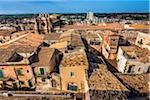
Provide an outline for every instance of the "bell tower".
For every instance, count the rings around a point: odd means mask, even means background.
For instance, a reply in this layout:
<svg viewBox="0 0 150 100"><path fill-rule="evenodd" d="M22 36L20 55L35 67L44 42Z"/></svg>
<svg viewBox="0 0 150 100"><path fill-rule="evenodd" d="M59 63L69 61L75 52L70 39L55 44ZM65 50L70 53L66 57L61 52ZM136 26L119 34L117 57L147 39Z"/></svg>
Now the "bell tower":
<svg viewBox="0 0 150 100"><path fill-rule="evenodd" d="M39 15L36 19L36 29L39 34L50 34L52 31L52 25L50 19L50 15L48 14L39 14Z"/></svg>

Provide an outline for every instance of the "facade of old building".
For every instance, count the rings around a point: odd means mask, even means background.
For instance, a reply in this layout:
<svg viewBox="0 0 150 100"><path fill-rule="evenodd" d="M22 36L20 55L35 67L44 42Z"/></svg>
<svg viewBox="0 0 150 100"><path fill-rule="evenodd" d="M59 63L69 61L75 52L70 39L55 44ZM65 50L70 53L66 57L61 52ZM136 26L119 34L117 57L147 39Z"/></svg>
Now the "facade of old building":
<svg viewBox="0 0 150 100"><path fill-rule="evenodd" d="M90 32L86 34L85 33L85 37L83 33L83 35L85 38L87 42L86 46L84 47L87 47L89 51L90 52L94 53L96 55L100 55L101 54L102 42L102 38L100 33L98 32L93 33L95 32Z"/></svg>
<svg viewBox="0 0 150 100"><path fill-rule="evenodd" d="M22 56L18 54L13 50L4 49L0 51L1 55L0 60L1 58L0 65L0 73L1 79L0 77L1 84L1 88L6 89L11 89L15 90L20 89L18 90L23 89L35 89L35 80L34 75L32 71L32 69L30 65L29 64L28 66L29 62L28 58L25 58L24 60L23 56Z"/></svg>
<svg viewBox="0 0 150 100"><path fill-rule="evenodd" d="M49 89L49 88L53 88L53 87L57 89L60 89L60 77L58 73L58 65L60 61L60 59L59 59L61 54L60 53L57 49L46 47L42 47L38 54L37 59L38 59L37 62L33 63L32 65L34 69L34 73L36 78L37 86L37 91L41 90L42 91L44 90L45 91ZM44 88L45 86L45 90Z"/></svg>
<svg viewBox="0 0 150 100"><path fill-rule="evenodd" d="M102 48L102 52L103 56L107 59L115 59L116 58L117 48L118 50L119 36L117 35L108 35L104 36Z"/></svg>
<svg viewBox="0 0 150 100"><path fill-rule="evenodd" d="M146 48L150 50L150 34L146 33L143 33L139 32L136 39L136 43L135 44L143 48Z"/></svg>
<svg viewBox="0 0 150 100"><path fill-rule="evenodd" d="M27 65L13 65L9 64L11 65L6 65L0 66L1 79L0 81L2 82L1 86L2 88L15 89L13 90L20 89L35 89L36 85L35 87L35 80L32 70L31 66Z"/></svg>
<svg viewBox="0 0 150 100"><path fill-rule="evenodd" d="M7 88L16 90L19 89L28 89L30 90L35 89L35 80L33 71L31 66L29 65L34 62L33 59L38 50L39 46L42 44L43 40L42 36L35 34L30 31L21 31L23 32L18 32L11 35L12 37L12 39L0 45L0 59L1 77L2 75L1 82L1 87L5 89Z"/></svg>
<svg viewBox="0 0 150 100"><path fill-rule="evenodd" d="M68 53L64 54L64 56L61 63L60 64L60 73L62 86L62 90L67 91L78 93L86 93L88 90L88 86L86 78L86 70L87 70L89 66L88 63L87 58L84 51L75 51L71 53Z"/></svg>
<svg viewBox="0 0 150 100"><path fill-rule="evenodd" d="M117 59L117 68L119 72L126 73L147 73L150 66L150 61L149 56L150 56L149 52L150 54L149 50L142 48L141 48L137 46L120 46L118 50L117 56L116 61Z"/></svg>

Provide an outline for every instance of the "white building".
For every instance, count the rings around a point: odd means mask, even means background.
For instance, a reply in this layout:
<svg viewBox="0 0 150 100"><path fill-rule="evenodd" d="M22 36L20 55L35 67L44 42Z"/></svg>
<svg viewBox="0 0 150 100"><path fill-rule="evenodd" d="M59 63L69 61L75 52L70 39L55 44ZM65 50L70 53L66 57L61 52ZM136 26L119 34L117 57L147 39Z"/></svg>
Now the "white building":
<svg viewBox="0 0 150 100"><path fill-rule="evenodd" d="M88 12L87 14L87 18L89 21L93 21L94 17L94 13L92 12Z"/></svg>
<svg viewBox="0 0 150 100"><path fill-rule="evenodd" d="M142 48L146 48L150 50L150 34L143 33L139 32L137 38L136 39L136 43L135 44Z"/></svg>
<svg viewBox="0 0 150 100"><path fill-rule="evenodd" d="M149 50L141 48L137 46L120 46L118 51L116 61L117 59L117 68L119 72L124 73L144 73L148 72L148 71L150 68L150 54Z"/></svg>

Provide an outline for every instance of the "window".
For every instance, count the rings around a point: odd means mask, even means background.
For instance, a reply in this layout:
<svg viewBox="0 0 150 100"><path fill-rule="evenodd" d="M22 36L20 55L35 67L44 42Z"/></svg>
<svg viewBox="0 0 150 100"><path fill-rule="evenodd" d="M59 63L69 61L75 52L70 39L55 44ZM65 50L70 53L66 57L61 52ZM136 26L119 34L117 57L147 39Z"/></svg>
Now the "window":
<svg viewBox="0 0 150 100"><path fill-rule="evenodd" d="M21 85L24 85L25 83L23 81L19 81Z"/></svg>
<svg viewBox="0 0 150 100"><path fill-rule="evenodd" d="M52 87L56 87L56 82L53 78L51 82L52 83Z"/></svg>
<svg viewBox="0 0 150 100"><path fill-rule="evenodd" d="M42 78L42 82L45 82L46 81L45 78Z"/></svg>
<svg viewBox="0 0 150 100"><path fill-rule="evenodd" d="M150 65L147 71L147 73L150 73Z"/></svg>
<svg viewBox="0 0 150 100"><path fill-rule="evenodd" d="M15 81L11 84L13 84L13 89L17 89L17 83Z"/></svg>
<svg viewBox="0 0 150 100"><path fill-rule="evenodd" d="M29 70L27 70L27 73L29 73Z"/></svg>
<svg viewBox="0 0 150 100"><path fill-rule="evenodd" d="M68 85L68 90L77 91L78 88L77 85L71 84Z"/></svg>
<svg viewBox="0 0 150 100"><path fill-rule="evenodd" d="M125 50L124 52L123 50L123 55L126 56Z"/></svg>
<svg viewBox="0 0 150 100"><path fill-rule="evenodd" d="M132 72L131 71L132 66L129 66L128 73Z"/></svg>
<svg viewBox="0 0 150 100"><path fill-rule="evenodd" d="M0 70L0 78L3 78L4 76L2 70Z"/></svg>
<svg viewBox="0 0 150 100"><path fill-rule="evenodd" d="M138 42L140 45L143 44L143 39L140 39Z"/></svg>
<svg viewBox="0 0 150 100"><path fill-rule="evenodd" d="M22 75L22 73L20 69L17 69L17 75Z"/></svg>
<svg viewBox="0 0 150 100"><path fill-rule="evenodd" d="M117 62L119 62L119 59L117 59Z"/></svg>
<svg viewBox="0 0 150 100"><path fill-rule="evenodd" d="M70 77L71 77L75 76L74 72L70 72Z"/></svg>
<svg viewBox="0 0 150 100"><path fill-rule="evenodd" d="M44 69L45 68L40 68L40 74L43 75L45 74Z"/></svg>
<svg viewBox="0 0 150 100"><path fill-rule="evenodd" d="M110 52L108 51L110 50L106 49L107 52Z"/></svg>
<svg viewBox="0 0 150 100"><path fill-rule="evenodd" d="M140 68L137 70L140 71L142 69Z"/></svg>
<svg viewBox="0 0 150 100"><path fill-rule="evenodd" d="M133 71L132 69L133 69L133 68L135 65L131 65L129 66L128 71L127 71L128 73L132 73ZM131 71L132 70L132 71Z"/></svg>
<svg viewBox="0 0 150 100"><path fill-rule="evenodd" d="M30 87L33 87L34 85L31 79L30 81L29 79L28 83Z"/></svg>

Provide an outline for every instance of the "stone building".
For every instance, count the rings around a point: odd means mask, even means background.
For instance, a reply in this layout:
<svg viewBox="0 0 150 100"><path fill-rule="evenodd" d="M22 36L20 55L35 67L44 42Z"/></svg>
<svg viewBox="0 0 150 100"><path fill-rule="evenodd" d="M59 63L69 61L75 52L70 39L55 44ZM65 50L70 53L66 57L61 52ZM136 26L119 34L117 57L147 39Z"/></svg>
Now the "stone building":
<svg viewBox="0 0 150 100"><path fill-rule="evenodd" d="M36 79L37 86L36 91L47 91L51 88L60 89L61 85L60 84L60 79L58 67L60 61L60 57L61 53L56 49L47 47L42 47L40 51L39 51L37 56L36 59L35 63L32 64L32 66L34 70L34 72Z"/></svg>
<svg viewBox="0 0 150 100"><path fill-rule="evenodd" d="M85 49L85 47L81 38L80 34L76 33L75 32L70 30L70 31L65 32L60 34L59 39L58 40L60 41L56 41L58 42L53 44L49 47L53 48L56 48L63 52L67 52L80 49Z"/></svg>
<svg viewBox="0 0 150 100"><path fill-rule="evenodd" d="M87 42L86 48L87 47L89 52L91 52L96 55L100 55L101 54L102 42L102 38L100 32L94 32L96 33L92 32L88 32L90 33L86 33L86 35L83 34L82 36L84 36ZM85 44L86 44L86 43L85 42Z"/></svg>
<svg viewBox="0 0 150 100"><path fill-rule="evenodd" d="M90 21L88 22L93 21L94 17L94 13L92 12L88 12L86 18L87 16L87 20Z"/></svg>
<svg viewBox="0 0 150 100"><path fill-rule="evenodd" d="M117 68L119 72L124 73L147 73L150 67L150 54L149 50L145 49L146 48L141 48L137 46L120 46L118 50L117 56L116 61L117 59Z"/></svg>
<svg viewBox="0 0 150 100"><path fill-rule="evenodd" d="M12 90L13 88L13 90L22 89L31 89L29 90L35 89L35 80L32 70L31 66L28 64L30 63L29 58L25 58L17 53L13 48L13 50L9 49L1 49L0 52L0 74L1 80L0 78L1 83L0 85L2 89L8 89Z"/></svg>
<svg viewBox="0 0 150 100"><path fill-rule="evenodd" d="M107 59L115 59L116 58L117 48L118 50L119 38L121 36L117 35L107 35L105 36L104 37L102 47L102 52L103 56Z"/></svg>
<svg viewBox="0 0 150 100"><path fill-rule="evenodd" d="M39 14L39 15L36 20L36 26L35 26L38 33L41 34L47 34L51 33L52 29L52 24L50 19L50 15L48 14Z"/></svg>
<svg viewBox="0 0 150 100"><path fill-rule="evenodd" d="M140 47L145 48L146 48L150 50L150 34L146 33L143 33L139 32L136 39L136 43L134 43Z"/></svg>
<svg viewBox="0 0 150 100"><path fill-rule="evenodd" d="M0 44L5 42L11 40L11 34L16 31L14 30L0 30Z"/></svg>
<svg viewBox="0 0 150 100"><path fill-rule="evenodd" d="M64 56L60 64L60 73L62 86L62 90L67 91L73 92L76 93L84 93L88 92L88 88L87 79L86 80L87 75L86 75L88 67L89 67L87 58L85 53L82 48L82 50L75 51L68 53L64 54Z"/></svg>
<svg viewBox="0 0 150 100"><path fill-rule="evenodd" d="M26 31L22 31L24 32L19 32L15 33L12 35L12 39L6 42L1 44L0 47L0 60L1 76L4 78L1 78L1 84L2 88L15 89L13 90L20 89L35 89L35 80L34 75L32 69L33 68L29 65L33 63L33 59L43 41L43 37L37 34L33 34L32 32Z"/></svg>

